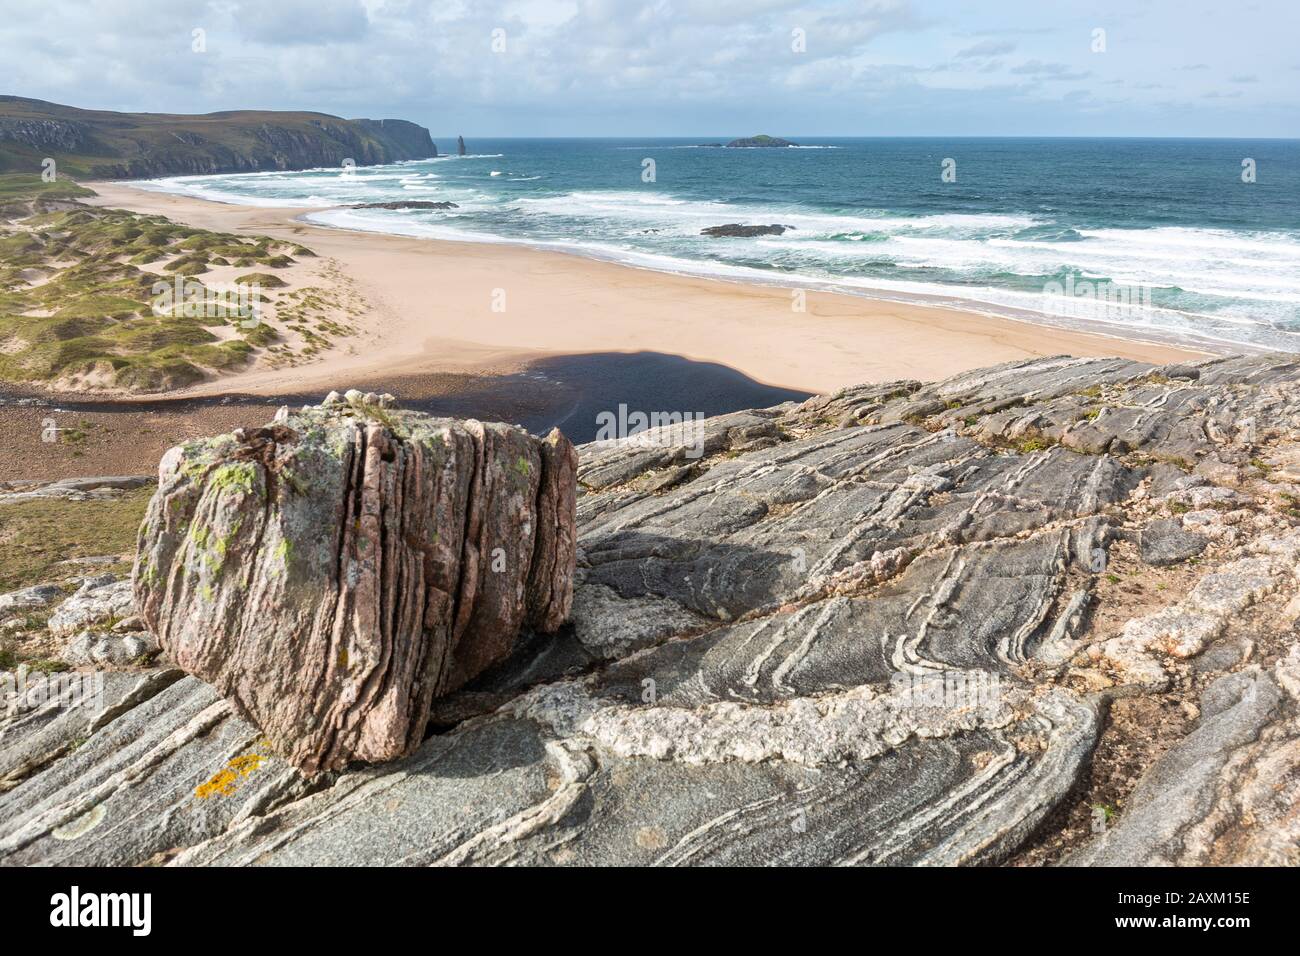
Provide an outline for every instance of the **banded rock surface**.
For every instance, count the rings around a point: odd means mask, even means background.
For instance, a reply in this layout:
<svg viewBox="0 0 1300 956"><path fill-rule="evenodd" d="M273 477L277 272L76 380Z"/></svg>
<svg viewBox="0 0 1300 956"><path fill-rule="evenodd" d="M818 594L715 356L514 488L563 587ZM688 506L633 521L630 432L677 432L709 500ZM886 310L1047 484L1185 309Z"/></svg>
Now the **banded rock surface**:
<svg viewBox="0 0 1300 956"><path fill-rule="evenodd" d="M403 761L304 777L207 685L165 670L148 686L113 685L108 710L89 724L73 712L33 711L0 723L0 769L0 861L275 865L279 864L1130 863L1300 863L1294 832L1300 775L1300 637L1300 363L1257 356L1166 369L1124 360L1037 359L971 372L938 383L894 382L706 420L700 434L654 433L579 448L578 570L570 626L526 641L516 653L432 705L429 736ZM1204 540L1198 551L1150 547L1177 536L1171 522ZM1093 832L1097 806L1114 811L1104 833Z"/></svg>
<svg viewBox="0 0 1300 956"><path fill-rule="evenodd" d="M570 612L574 557L575 453L558 430L542 441L511 425L431 418L353 392L291 415L285 409L270 426L185 444L168 452L160 465L159 488L146 513L134 576L135 601L143 618L176 665L213 685L297 767L305 773L340 769L351 760L386 761L409 754L423 741L432 699L456 689L510 653L522 626L541 633L557 630Z"/></svg>

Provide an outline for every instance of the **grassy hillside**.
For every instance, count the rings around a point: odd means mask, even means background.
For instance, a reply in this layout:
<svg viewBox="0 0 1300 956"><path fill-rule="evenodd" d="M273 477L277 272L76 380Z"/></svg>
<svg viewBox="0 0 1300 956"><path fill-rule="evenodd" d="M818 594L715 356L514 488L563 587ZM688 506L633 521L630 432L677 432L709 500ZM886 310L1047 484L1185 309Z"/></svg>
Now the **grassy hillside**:
<svg viewBox="0 0 1300 956"><path fill-rule="evenodd" d="M426 129L404 120L348 120L322 113L277 111L235 111L198 115L127 113L85 110L26 98L0 95L0 172L39 172L44 158L55 158L59 173L79 178L145 178L167 175L200 174L339 166L347 158L359 165L378 164L438 155Z"/></svg>

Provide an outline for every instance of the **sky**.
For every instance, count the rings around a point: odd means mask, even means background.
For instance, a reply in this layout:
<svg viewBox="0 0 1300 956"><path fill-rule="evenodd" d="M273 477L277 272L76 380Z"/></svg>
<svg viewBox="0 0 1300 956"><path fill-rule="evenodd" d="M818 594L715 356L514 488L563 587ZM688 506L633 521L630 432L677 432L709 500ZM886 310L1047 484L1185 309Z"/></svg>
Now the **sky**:
<svg viewBox="0 0 1300 956"><path fill-rule="evenodd" d="M0 91L87 108L160 112L205 112L233 109L304 109L350 117L405 118L429 127L437 140L452 136L673 136L722 138L762 132L777 136L978 135L1300 137L1300 0L1223 3L1197 0L801 0L164 0L0 0Z"/></svg>

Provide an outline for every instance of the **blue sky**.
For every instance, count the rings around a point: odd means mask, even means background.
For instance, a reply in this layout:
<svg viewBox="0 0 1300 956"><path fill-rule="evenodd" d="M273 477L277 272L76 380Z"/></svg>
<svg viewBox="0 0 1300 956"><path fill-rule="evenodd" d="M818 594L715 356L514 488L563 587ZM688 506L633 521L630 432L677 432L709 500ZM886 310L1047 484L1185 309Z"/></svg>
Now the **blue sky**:
<svg viewBox="0 0 1300 956"><path fill-rule="evenodd" d="M243 108L312 109L341 115L409 118L446 136L731 136L762 131L778 135L1300 136L1300 0L1234 3L1164 0L989 0L983 3L946 0L356 0L116 0L0 1L0 91L102 109L196 112ZM203 50L195 52L194 30L202 30Z"/></svg>

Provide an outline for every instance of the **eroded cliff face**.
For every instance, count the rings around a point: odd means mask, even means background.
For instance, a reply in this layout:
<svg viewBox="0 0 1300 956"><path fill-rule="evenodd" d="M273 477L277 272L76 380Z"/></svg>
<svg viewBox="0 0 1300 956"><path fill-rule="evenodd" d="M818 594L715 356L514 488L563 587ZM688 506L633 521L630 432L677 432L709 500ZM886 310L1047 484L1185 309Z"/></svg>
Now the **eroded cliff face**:
<svg viewBox="0 0 1300 956"><path fill-rule="evenodd" d="M0 851L6 862L387 863L1299 863L1300 587L1300 363L1248 357L1164 369L1127 361L1054 358L1002 365L929 385L901 381L708 420L700 434L654 433L579 448L578 579L569 627L526 642L519 652L432 707L430 736L405 760L303 777L209 685L166 668L106 673L102 709L22 708L0 725Z"/></svg>

